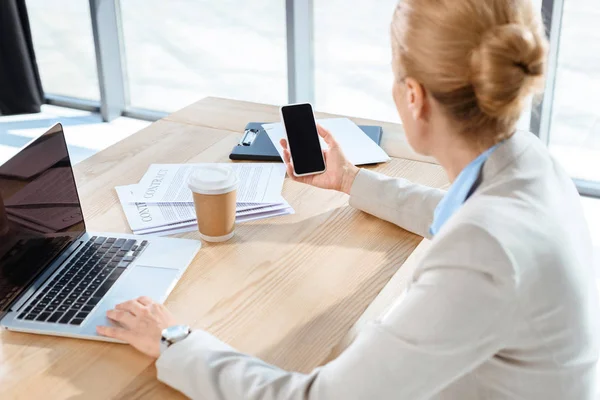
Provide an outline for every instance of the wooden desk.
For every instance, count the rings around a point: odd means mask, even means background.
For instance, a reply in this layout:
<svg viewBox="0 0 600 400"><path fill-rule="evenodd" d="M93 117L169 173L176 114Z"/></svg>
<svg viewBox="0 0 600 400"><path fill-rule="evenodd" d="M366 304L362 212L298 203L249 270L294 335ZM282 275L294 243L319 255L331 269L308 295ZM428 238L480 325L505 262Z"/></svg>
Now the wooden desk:
<svg viewBox="0 0 600 400"><path fill-rule="evenodd" d="M308 372L324 360L420 242L421 238L349 207L347 195L317 189L286 180L283 194L296 211L295 215L239 224L234 240L221 244L206 244L166 302L179 320L209 331L242 351L256 355L283 368ZM226 162L230 150L237 143L246 121L275 121L279 117L277 107L212 98L207 98L158 122L83 162L75 168L88 229L121 232L130 232L114 190L115 186L138 182L150 163ZM153 361L125 345L8 332L0 335L0 399L61 398L89 399L178 398L179 394L158 382ZM435 164L397 159L375 170L436 187L444 186L447 181L442 169ZM391 154L412 153L402 146L403 140L399 126L385 124L384 146ZM197 232L181 236L198 239Z"/></svg>

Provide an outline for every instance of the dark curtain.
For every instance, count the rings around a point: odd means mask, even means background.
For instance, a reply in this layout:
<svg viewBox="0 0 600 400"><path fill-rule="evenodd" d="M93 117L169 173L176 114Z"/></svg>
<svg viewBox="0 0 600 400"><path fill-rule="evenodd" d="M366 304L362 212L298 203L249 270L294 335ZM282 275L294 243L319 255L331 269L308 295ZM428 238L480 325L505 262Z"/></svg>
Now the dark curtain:
<svg viewBox="0 0 600 400"><path fill-rule="evenodd" d="M0 115L5 115L40 112L40 107L44 100L43 90L35 57L28 16L24 0L0 0Z"/></svg>

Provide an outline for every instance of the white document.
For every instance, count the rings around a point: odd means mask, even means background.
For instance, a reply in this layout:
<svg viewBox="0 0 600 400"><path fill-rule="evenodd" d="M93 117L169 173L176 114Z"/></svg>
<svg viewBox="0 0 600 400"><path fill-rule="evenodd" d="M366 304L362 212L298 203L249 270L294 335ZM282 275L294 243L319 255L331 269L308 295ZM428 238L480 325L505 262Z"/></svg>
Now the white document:
<svg viewBox="0 0 600 400"><path fill-rule="evenodd" d="M184 232L196 229L196 218L194 205L185 203L180 204L168 203L145 203L132 201L138 185L128 185L115 188L126 217L133 232L137 234L144 234L157 233L170 234ZM252 206L247 205L236 211L236 223L282 215L291 214L295 212L286 201L280 198L281 203L270 205L260 204ZM194 229L181 230L190 227Z"/></svg>
<svg viewBox="0 0 600 400"><path fill-rule="evenodd" d="M134 201L140 203L186 203L193 204L192 194L187 185L187 181L194 168L204 164L152 164L134 191ZM238 176L239 183L237 193L237 203L254 203L271 204L278 203L281 199L281 193L286 172L285 165L280 163L228 163L224 165L232 167Z"/></svg>
<svg viewBox="0 0 600 400"><path fill-rule="evenodd" d="M181 233L190 232L197 230L197 225L195 221L192 223L186 223L184 222L163 227L152 228L135 231L133 231L134 234L143 235L163 236ZM290 208L280 210L242 216L236 217L236 223L240 223L245 222L278 216L294 214L294 210Z"/></svg>
<svg viewBox="0 0 600 400"><path fill-rule="evenodd" d="M361 165L385 162L389 162L390 158L382 148L378 145L360 129L357 125L347 118L333 118L329 119L320 119L316 122L332 133L339 144L349 161L355 165ZM264 124L263 127L282 158L283 158L283 150L280 144L280 140L287 137L282 123L273 123L271 124ZM321 142L321 146L325 151L328 147L322 138L319 138Z"/></svg>

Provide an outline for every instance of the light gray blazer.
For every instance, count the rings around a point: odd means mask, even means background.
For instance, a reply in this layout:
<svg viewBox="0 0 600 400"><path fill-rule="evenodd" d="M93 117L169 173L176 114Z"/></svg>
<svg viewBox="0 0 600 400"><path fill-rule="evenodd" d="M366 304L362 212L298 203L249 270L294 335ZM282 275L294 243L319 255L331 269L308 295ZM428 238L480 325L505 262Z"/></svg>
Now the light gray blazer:
<svg viewBox="0 0 600 400"><path fill-rule="evenodd" d="M483 167L481 184L459 211L451 217L432 241L430 248L417 267L411 285L387 314L360 333L357 339L339 358L307 375L284 371L236 351L206 332L196 331L186 339L165 351L157 361L158 379L194 398L214 400L271 399L351 400L424 399L594 399L599 337L599 314L589 234L574 184L534 135L518 132L494 151ZM351 205L427 238L434 210L445 192L362 170L351 189Z"/></svg>

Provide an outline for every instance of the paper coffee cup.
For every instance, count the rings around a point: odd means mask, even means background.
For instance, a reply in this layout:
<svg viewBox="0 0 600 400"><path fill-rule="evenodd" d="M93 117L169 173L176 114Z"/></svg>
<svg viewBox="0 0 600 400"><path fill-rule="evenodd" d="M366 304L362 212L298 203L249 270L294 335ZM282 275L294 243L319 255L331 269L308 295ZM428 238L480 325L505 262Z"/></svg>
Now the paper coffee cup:
<svg viewBox="0 0 600 400"><path fill-rule="evenodd" d="M231 167L219 165L207 165L196 168L190 175L188 179L188 186L192 192L193 196L199 232L202 239L209 242L222 242L231 239L234 235L236 211L236 194L238 183L237 176Z"/></svg>

